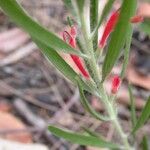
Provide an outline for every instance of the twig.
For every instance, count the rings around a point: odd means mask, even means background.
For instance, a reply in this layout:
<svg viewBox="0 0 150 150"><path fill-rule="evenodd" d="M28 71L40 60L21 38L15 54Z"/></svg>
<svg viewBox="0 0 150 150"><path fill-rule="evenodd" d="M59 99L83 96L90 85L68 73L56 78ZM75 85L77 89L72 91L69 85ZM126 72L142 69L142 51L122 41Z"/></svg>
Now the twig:
<svg viewBox="0 0 150 150"><path fill-rule="evenodd" d="M79 99L79 94L78 89L76 89L74 94L67 104L65 106L64 104L63 110L62 108L59 112L58 110L53 117L48 123L51 124L55 123L58 119L59 120L60 117L62 117L62 114L68 111L71 106ZM57 142L51 149L52 150L57 150L60 146L63 141L63 143L66 142L61 140L61 142Z"/></svg>
<svg viewBox="0 0 150 150"><path fill-rule="evenodd" d="M13 134L17 134L15 133L19 134L22 133L20 134L24 133L28 132L26 133L31 132L38 132L38 129L34 127L28 127L25 129L10 129L4 130L0 130L0 135Z"/></svg>
<svg viewBox="0 0 150 150"><path fill-rule="evenodd" d="M114 128L111 124L108 132L107 135L107 140L110 141L111 141L112 138L115 130L114 129Z"/></svg>
<svg viewBox="0 0 150 150"><path fill-rule="evenodd" d="M28 107L23 100L17 99L14 101L14 105L16 109L22 117L28 121L28 123L32 124L35 128L37 128L39 133L40 133L42 136L43 134L50 143L52 140L53 144L55 142L52 136L51 137L51 133L47 130L47 122L45 120L38 116L34 114L33 113Z"/></svg>
<svg viewBox="0 0 150 150"><path fill-rule="evenodd" d="M55 123L58 119L58 118L62 117L62 115L63 113L68 111L71 106L79 99L79 93L77 89L76 89L74 94L67 104L63 107L64 108L59 111L57 111L53 117L49 122L49 124L51 124Z"/></svg>
<svg viewBox="0 0 150 150"><path fill-rule="evenodd" d="M26 101L35 105L41 108L43 108L47 110L54 111L56 111L58 108L54 106L49 105L39 101L33 97L29 95L27 95L23 93L18 90L15 89L11 86L7 84L1 80L0 81L0 86L2 87L7 91L8 91L13 94L21 98L22 99L26 100Z"/></svg>
<svg viewBox="0 0 150 150"><path fill-rule="evenodd" d="M6 57L1 60L0 61L0 66L4 66L15 63L21 59L27 56L33 52L33 51L37 49L36 45L34 43L30 43L25 46L19 49Z"/></svg>

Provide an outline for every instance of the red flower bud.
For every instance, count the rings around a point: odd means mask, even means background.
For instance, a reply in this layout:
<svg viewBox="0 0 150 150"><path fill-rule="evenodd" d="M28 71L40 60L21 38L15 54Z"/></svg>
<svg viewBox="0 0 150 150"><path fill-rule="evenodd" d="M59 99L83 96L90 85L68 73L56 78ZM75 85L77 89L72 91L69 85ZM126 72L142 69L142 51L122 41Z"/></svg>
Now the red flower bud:
<svg viewBox="0 0 150 150"><path fill-rule="evenodd" d="M118 10L114 12L113 12L109 19L108 18L108 22L106 24L102 37L99 43L99 45L102 49L104 47L107 39L110 34L113 30L114 29L119 17L120 12Z"/></svg>
<svg viewBox="0 0 150 150"><path fill-rule="evenodd" d="M115 76L114 76L112 80L111 91L112 94L116 94L120 86L121 82L121 80L119 76L117 75Z"/></svg>
<svg viewBox="0 0 150 150"><path fill-rule="evenodd" d="M143 22L144 18L141 16L137 15L133 17L130 19L131 24L132 23L139 23Z"/></svg>
<svg viewBox="0 0 150 150"><path fill-rule="evenodd" d="M89 74L88 73L85 69L83 65L83 64L78 56L74 55L70 55L73 60L79 69L82 74L85 78L89 78Z"/></svg>
<svg viewBox="0 0 150 150"><path fill-rule="evenodd" d="M70 30L70 33L72 37L76 37L77 33L77 30L75 26L72 26Z"/></svg>
<svg viewBox="0 0 150 150"><path fill-rule="evenodd" d="M87 71L86 71L82 62L78 56L74 55L70 54L72 55L70 55L72 59L76 65L79 69L82 74L85 78L89 78L89 75ZM66 31L63 32L63 37L64 41L68 42L67 41L68 41L69 44L74 48L76 47L76 43L75 38L74 38ZM76 35L74 33L71 34Z"/></svg>

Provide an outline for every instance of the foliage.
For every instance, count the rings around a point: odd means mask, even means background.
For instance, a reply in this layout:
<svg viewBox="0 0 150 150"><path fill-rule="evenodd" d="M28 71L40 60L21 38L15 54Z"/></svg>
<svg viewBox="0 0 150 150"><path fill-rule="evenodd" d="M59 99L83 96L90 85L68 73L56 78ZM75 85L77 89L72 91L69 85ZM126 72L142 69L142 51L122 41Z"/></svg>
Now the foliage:
<svg viewBox="0 0 150 150"><path fill-rule="evenodd" d="M120 142L117 144L106 140L89 129L83 128L88 134L81 134L55 127L51 125L48 128L51 133L55 135L70 141L71 142L83 145L88 145L98 147L103 147L111 149L118 149L133 150L136 142L136 132L148 121L150 114L150 97L147 101L139 118L137 120L134 100L131 86L129 86L129 95L131 102L131 114L132 126L131 133L127 135L123 130L118 120L115 102L116 102L116 95L121 82L123 79L128 61L129 54L133 30L133 23L137 23L137 15L135 19L134 17L137 5L135 0L123 0L120 7L117 11L118 15L111 16L107 22L107 19L115 1L116 0L109 0L106 4L100 17L99 14L98 6L101 1L97 0L91 0L87 3L88 0L63 0L65 4L69 9L74 17L69 18L70 31L63 31L67 33L69 38L64 41L32 19L15 0L0 0L0 7L14 22L28 33L44 55L65 77L78 86L80 94L80 100L86 112L87 112L93 117L101 121L108 121L115 127L116 131L120 137ZM106 91L103 84L109 74L112 70L118 59L121 54L122 50L124 50L123 54L124 58L120 75L114 76L112 84L112 90L110 96ZM85 91L97 96L104 106L107 112L108 117L95 111L90 104L86 97ZM105 22L106 21L106 25L103 35L104 40L107 44L106 53L102 68L98 63L97 58L101 58L102 49L106 46L100 47L98 39L98 30L101 24ZM61 57L60 52L62 52L69 54L77 66L80 72L78 73ZM140 25L142 29L149 34L149 21L146 21ZM144 149L148 149L147 139L145 135L141 144ZM128 135L133 135L134 143L129 143L129 139ZM88 76L83 76L83 69L88 71ZM90 14L87 15L85 5L89 10ZM76 29L79 29L79 34L76 34ZM106 40L109 36L110 41ZM87 17L89 18L89 22L87 21ZM131 22L131 17L134 22ZM72 18L75 20L72 22ZM119 17L115 17L119 15Z"/></svg>

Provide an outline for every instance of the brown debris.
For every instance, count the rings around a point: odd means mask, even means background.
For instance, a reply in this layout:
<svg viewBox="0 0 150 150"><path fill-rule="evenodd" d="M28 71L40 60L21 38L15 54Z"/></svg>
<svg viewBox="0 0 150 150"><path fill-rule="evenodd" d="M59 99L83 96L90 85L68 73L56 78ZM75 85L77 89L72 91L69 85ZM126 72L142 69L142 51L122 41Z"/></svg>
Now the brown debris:
<svg viewBox="0 0 150 150"><path fill-rule="evenodd" d="M150 76L143 76L139 74L135 71L135 68L131 65L129 65L127 72L126 78L127 76L128 81L137 86L139 86L148 90L150 90Z"/></svg>
<svg viewBox="0 0 150 150"><path fill-rule="evenodd" d="M0 51L6 53L10 52L14 50L23 44L28 40L29 40L29 36L21 30L17 28L13 28L13 29L8 30L10 31L5 31L0 33Z"/></svg>
<svg viewBox="0 0 150 150"><path fill-rule="evenodd" d="M3 133L4 131L15 130L22 130L26 132L20 132L16 133L18 132L15 133L15 132L12 134L8 132L7 134L0 134L1 139L2 138L8 139L11 140L20 142L24 143L28 143L32 142L32 137L30 133L28 132L27 131L26 127L18 118L13 115L9 113L4 112L0 112L0 133L2 132Z"/></svg>
<svg viewBox="0 0 150 150"><path fill-rule="evenodd" d="M0 99L0 112L8 112L12 109L10 104L7 102L5 101L7 100L4 100Z"/></svg>

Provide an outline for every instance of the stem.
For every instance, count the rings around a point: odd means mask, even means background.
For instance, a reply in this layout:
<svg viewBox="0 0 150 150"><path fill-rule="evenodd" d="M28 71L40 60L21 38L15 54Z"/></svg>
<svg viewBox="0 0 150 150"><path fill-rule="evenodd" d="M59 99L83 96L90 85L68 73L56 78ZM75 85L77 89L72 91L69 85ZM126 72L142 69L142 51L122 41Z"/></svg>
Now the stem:
<svg viewBox="0 0 150 150"><path fill-rule="evenodd" d="M94 53L92 40L89 39L88 34L87 27L85 22L84 15L82 14L80 14L81 27L83 34L84 40L86 47L86 51L87 55L91 58L88 60L87 59L91 72L92 70L91 75L93 78L97 86L98 87L99 87L101 79L100 81L100 79L99 70L96 62L95 55Z"/></svg>
<svg viewBox="0 0 150 150"><path fill-rule="evenodd" d="M127 135L126 135L122 129L122 128L118 120L118 119L117 115L116 110L113 103L115 100L111 101L107 93L104 89L102 84L101 83L101 77L100 75L98 66L96 62L97 62L95 56L93 48L93 44L91 39L89 39L89 35L87 25L86 25L84 16L83 12L81 13L77 13L81 24L81 28L83 35L85 47L86 48L85 53L91 58L87 60L89 64L90 69L92 72L91 76L92 76L94 81L97 86L98 92L100 97L104 104L107 111L108 111L108 115L109 115L112 121L112 122L118 133L121 138L123 144L123 148L126 150L132 150L132 149L128 141Z"/></svg>
<svg viewBox="0 0 150 150"><path fill-rule="evenodd" d="M118 119L116 110L113 103L115 101L112 101L109 99L107 94L102 85L101 88L99 90L100 92L99 93L101 96L101 98L104 104L106 109L108 112L109 117L111 118L112 122L118 133L121 138L123 145L123 149L128 150L133 150L133 149L130 145L128 141L128 137L127 136L124 132L120 124Z"/></svg>
<svg viewBox="0 0 150 150"><path fill-rule="evenodd" d="M132 150L131 146L129 144L127 136L122 129L122 128L117 118L117 116L113 121L114 126L115 126L117 131L120 135L120 136L122 139L123 145L124 143L124 149L127 150Z"/></svg>

